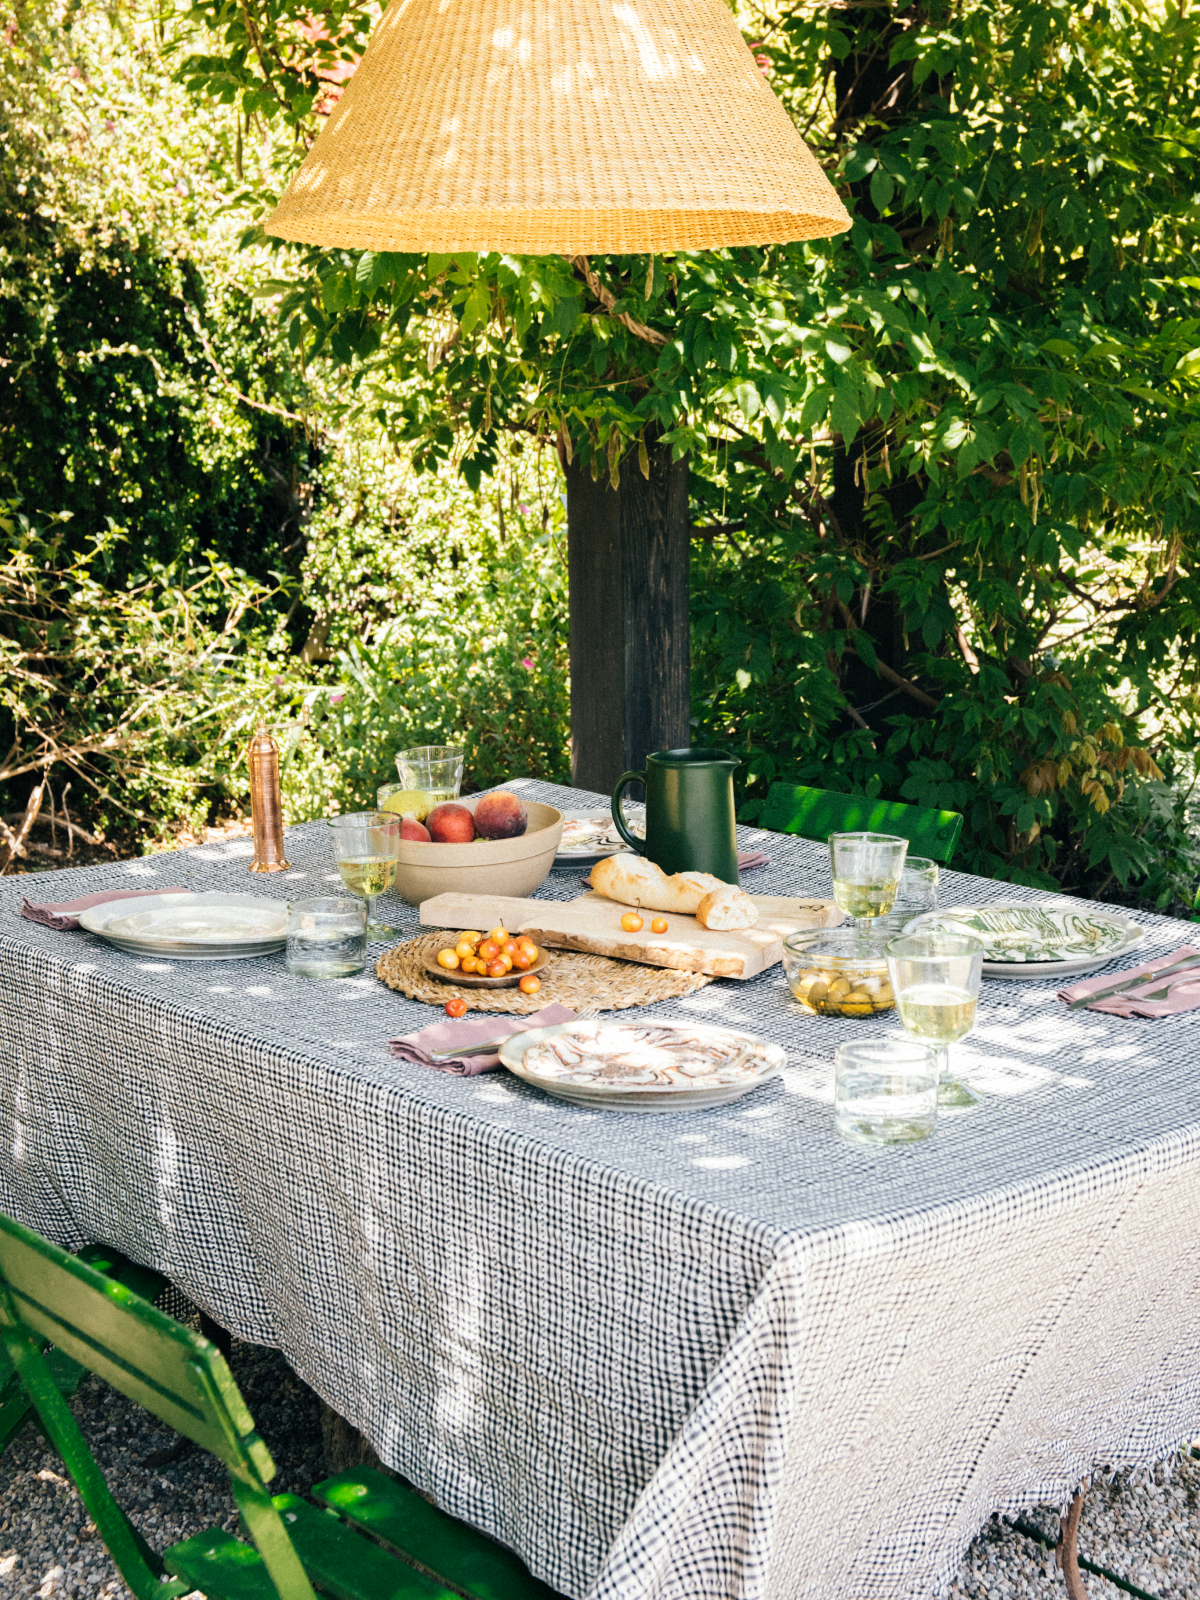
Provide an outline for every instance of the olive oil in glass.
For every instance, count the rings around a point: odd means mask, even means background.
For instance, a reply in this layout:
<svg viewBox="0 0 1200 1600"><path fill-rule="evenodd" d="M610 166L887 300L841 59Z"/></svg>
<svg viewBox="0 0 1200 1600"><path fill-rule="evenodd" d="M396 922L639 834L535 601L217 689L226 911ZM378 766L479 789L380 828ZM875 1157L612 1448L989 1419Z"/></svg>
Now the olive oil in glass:
<svg viewBox="0 0 1200 1600"><path fill-rule="evenodd" d="M898 891L898 880L861 883L835 878L833 884L835 904L855 921L885 916L891 911Z"/></svg>
<svg viewBox="0 0 1200 1600"><path fill-rule="evenodd" d="M390 889L394 882L397 864L395 859L387 856L368 856L359 858L337 860L337 868L344 884L351 894L370 900Z"/></svg>

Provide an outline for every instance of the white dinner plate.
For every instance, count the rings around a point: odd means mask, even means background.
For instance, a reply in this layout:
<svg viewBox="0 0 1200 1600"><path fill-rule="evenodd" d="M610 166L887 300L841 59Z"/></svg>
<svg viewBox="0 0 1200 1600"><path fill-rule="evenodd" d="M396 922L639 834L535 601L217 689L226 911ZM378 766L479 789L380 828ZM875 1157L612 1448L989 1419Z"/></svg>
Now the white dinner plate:
<svg viewBox="0 0 1200 1600"><path fill-rule="evenodd" d="M1014 980L1037 981L1086 973L1128 952L1146 937L1146 929L1130 919L1113 913L1102 913L1066 899L1040 903L1003 903L982 907L950 907L927 913L907 923L905 932L917 932L933 918L941 925L951 921L965 933L982 940L986 950L981 972L987 977Z"/></svg>
<svg viewBox="0 0 1200 1600"><path fill-rule="evenodd" d="M609 811L596 810L585 812L564 812L564 833L551 870L586 870L608 856L629 850L629 845L619 836ZM645 837L645 807L628 807L625 814L631 831L635 836Z"/></svg>
<svg viewBox="0 0 1200 1600"><path fill-rule="evenodd" d="M731 1029L682 1021L606 1022L579 1019L554 1027L531 1030L509 1037L499 1049L501 1063L522 1080L570 1103L594 1109L659 1113L706 1109L738 1099L775 1075L786 1060L786 1051L771 1042ZM579 1041L577 1051L586 1059L576 1066L558 1060L553 1042L565 1035Z"/></svg>
<svg viewBox="0 0 1200 1600"><path fill-rule="evenodd" d="M180 892L154 896L153 901L127 899L104 902L80 914L80 926L128 953L170 960L223 960L250 959L276 952L286 945L287 902L258 895Z"/></svg>

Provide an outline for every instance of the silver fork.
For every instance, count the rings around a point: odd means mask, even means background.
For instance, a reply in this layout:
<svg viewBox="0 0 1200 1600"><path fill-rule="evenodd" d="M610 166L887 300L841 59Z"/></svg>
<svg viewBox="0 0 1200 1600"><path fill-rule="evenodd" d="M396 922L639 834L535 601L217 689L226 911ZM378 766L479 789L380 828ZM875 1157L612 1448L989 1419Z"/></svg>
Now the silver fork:
<svg viewBox="0 0 1200 1600"><path fill-rule="evenodd" d="M451 1059L462 1059L495 1052L505 1041L514 1036L511 1032L496 1038L461 1048L429 1052L428 1059L433 1062ZM595 1006L589 1006L578 1012L574 1020L593 1020L598 1017L602 1008ZM538 1026L536 1019L540 1013L533 1013L527 1021L531 1028Z"/></svg>
<svg viewBox="0 0 1200 1600"><path fill-rule="evenodd" d="M1166 994L1178 978L1186 977L1195 969L1200 968L1200 958L1189 956L1155 971L1131 969L1134 975L1110 987L1084 995L1068 1003L1067 1009L1076 1009L1090 1005L1098 1000L1111 997L1155 983L1159 978L1171 977L1166 988L1140 998L1159 998Z"/></svg>

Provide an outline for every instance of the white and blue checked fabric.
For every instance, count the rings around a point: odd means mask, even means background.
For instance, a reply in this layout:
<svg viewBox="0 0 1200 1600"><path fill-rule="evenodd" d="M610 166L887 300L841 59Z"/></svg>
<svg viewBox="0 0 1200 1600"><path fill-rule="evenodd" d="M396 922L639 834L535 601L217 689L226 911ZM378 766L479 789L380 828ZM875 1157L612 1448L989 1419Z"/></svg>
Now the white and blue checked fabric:
<svg viewBox="0 0 1200 1600"><path fill-rule="evenodd" d="M322 824L289 831L290 874L249 879L245 840L110 866L0 881L0 1207L68 1247L97 1238L166 1273L190 1298L243 1338L281 1348L298 1372L396 1468L448 1509L516 1548L535 1573L573 1600L904 1600L938 1593L988 1514L1065 1496L1094 1464L1157 1459L1200 1420L1200 1013L1150 1022L1064 1010L1050 985L985 982L977 1033L960 1049L986 1102L945 1118L932 1142L883 1151L845 1145L831 1131L832 1053L837 1040L880 1025L806 1016L790 1000L779 968L745 984L724 980L654 1012L750 1026L788 1047L782 1078L725 1109L659 1118L590 1112L554 1101L503 1073L459 1079L391 1059L387 1039L437 1018L367 975L322 985L289 977L280 956L242 964L140 962L81 932L59 933L17 918L22 891L57 900L100 888L177 884L291 897L336 880ZM773 861L746 881L752 892L811 895L830 892L824 847L742 829ZM943 903L1039 898L1034 892L947 873ZM1148 915L1145 954L1174 949L1193 929ZM578 810L603 799L530 782L526 794ZM540 894L566 899L582 891L576 875L553 874ZM380 911L415 933L416 912L385 898Z"/></svg>

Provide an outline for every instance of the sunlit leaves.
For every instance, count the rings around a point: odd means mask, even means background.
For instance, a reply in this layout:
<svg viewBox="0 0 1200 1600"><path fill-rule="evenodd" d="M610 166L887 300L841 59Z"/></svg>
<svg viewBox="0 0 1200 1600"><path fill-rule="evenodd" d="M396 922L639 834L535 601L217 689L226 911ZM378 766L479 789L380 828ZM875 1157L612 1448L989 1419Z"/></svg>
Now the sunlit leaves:
<svg viewBox="0 0 1200 1600"><path fill-rule="evenodd" d="M1080 780L1032 797L1019 778L1036 760L1064 760L1066 702L1084 731L1135 713L1189 747L1197 713L1186 709L1200 610L1195 584L1200 375L1197 250L1200 137L1194 128L1200 19L1190 3L1156 14L1122 1L970 0L954 9L921 2L893 9L759 7L751 36L767 41L771 83L837 181L856 219L851 234L830 242L654 257L424 259L398 261L291 250L289 317L306 320L310 351L328 350L351 363L363 406L402 383L412 396L404 427L426 465L457 459L471 483L494 461L496 429L557 441L603 461L654 423L690 462L696 522L729 529L697 552L695 710L713 734L746 749L755 786L781 773L965 809L971 862L982 869L1084 882L1096 809ZM191 69L218 97L257 96L264 115L296 120L286 93L270 109L271 76L234 9L206 0L226 34L229 56ZM271 15L297 96L311 91L314 64L296 41L300 7L283 0ZM338 4L326 32L355 34L368 7ZM1148 826L1133 785L1104 817ZM883 96L847 112L846 95L859 80L888 86ZM938 709L874 675L885 662ZM1112 845L1117 879L1140 855ZM1047 659L1065 662L1065 690Z"/></svg>

